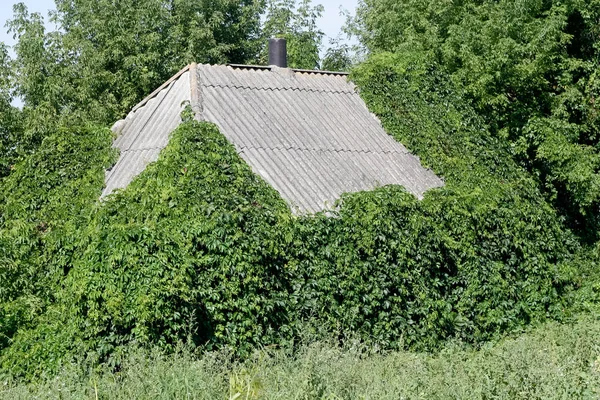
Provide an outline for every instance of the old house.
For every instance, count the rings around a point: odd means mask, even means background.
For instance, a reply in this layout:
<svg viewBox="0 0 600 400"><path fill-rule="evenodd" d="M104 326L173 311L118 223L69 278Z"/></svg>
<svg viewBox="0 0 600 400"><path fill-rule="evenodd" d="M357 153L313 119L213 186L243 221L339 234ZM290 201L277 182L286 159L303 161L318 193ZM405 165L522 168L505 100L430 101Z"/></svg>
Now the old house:
<svg viewBox="0 0 600 400"><path fill-rule="evenodd" d="M169 143L169 134L180 124L180 114L186 103L191 105L197 119L215 123L252 170L276 189L296 213L310 213L328 209L344 192L355 192L392 184L401 185L419 198L429 189L443 185L442 180L421 165L419 159L384 131L378 119L369 111L345 73L286 69L285 42L271 40L270 66L224 65L188 65L135 107L125 119L116 123L112 129L119 135L114 144L121 152L119 160L107 174L103 197L125 186L150 163L158 159L159 152Z"/></svg>

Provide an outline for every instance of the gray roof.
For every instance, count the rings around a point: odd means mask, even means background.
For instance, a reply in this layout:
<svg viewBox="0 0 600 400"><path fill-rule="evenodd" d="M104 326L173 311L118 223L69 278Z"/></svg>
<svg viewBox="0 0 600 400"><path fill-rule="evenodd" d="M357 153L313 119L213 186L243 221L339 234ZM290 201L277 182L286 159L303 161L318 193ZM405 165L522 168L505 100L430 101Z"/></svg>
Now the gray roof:
<svg viewBox="0 0 600 400"><path fill-rule="evenodd" d="M180 113L185 104L191 103L197 119L214 122L254 171L277 190L295 212L315 212L330 208L342 193L369 190L389 184L400 184L419 198L429 189L443 185L442 180L429 170L422 167L418 158L384 131L378 119L369 112L353 84L347 80L347 74L296 70L272 67L191 65L181 71L139 104L126 118L112 127L119 135L114 144L122 151L117 164L107 173L104 197L119 188L123 188L151 162L156 160L161 149L167 145L170 134L180 122Z"/></svg>

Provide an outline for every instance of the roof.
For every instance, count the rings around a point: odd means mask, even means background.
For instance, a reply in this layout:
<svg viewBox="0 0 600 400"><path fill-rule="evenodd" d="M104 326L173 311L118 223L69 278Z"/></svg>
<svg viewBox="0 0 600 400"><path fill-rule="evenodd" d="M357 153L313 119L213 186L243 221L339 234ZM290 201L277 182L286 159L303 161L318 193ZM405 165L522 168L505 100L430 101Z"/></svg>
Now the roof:
<svg viewBox="0 0 600 400"><path fill-rule="evenodd" d="M330 208L342 193L369 190L389 184L400 184L419 198L429 189L442 186L444 182L431 171L422 167L418 158L384 131L378 119L370 113L354 86L343 73L296 70L271 67L200 65L192 64L181 71L135 107L126 119L115 124L113 130L119 134L114 144L122 151L119 160L107 174L104 196L119 188L123 188L151 162L156 160L161 149L167 145L170 133L179 125L181 108L189 101L198 119L215 123L253 170L277 190L296 213L316 212Z"/></svg>

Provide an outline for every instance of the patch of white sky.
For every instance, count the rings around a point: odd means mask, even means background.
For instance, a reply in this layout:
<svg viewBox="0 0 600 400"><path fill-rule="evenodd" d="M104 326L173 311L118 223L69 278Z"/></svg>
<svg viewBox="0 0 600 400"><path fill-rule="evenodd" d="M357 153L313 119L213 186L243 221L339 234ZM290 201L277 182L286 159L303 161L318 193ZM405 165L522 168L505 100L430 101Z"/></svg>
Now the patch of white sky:
<svg viewBox="0 0 600 400"><path fill-rule="evenodd" d="M341 32L341 28L345 24L346 18L341 11L346 10L354 15L358 0L313 0L313 4L321 4L325 7L323 15L317 23L326 36L323 41L324 47L327 47L330 39L336 38ZM5 25L7 21L13 17L12 6L19 1L7 0L0 0L0 41L10 46L14 45L12 34L8 34ZM48 11L55 8L54 0L24 0L22 1L28 8L29 12L37 12L41 13L45 20L49 30L55 29L49 22L47 17ZM343 39L346 39L344 35Z"/></svg>

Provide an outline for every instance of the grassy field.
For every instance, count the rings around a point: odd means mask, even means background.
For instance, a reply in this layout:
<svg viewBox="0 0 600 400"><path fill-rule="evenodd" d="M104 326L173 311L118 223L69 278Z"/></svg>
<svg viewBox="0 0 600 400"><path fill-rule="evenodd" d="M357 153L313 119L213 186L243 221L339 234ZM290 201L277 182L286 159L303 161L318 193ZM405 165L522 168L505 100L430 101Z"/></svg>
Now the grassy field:
<svg viewBox="0 0 600 400"><path fill-rule="evenodd" d="M293 355L284 350L265 349L244 363L237 363L224 353L207 353L198 359L184 352L175 356L164 356L157 353L137 351L126 358L119 372L81 373L78 366L66 366L59 376L34 385L14 384L5 377L0 383L0 399L296 399L600 399L600 318L585 316L570 324L549 323L513 338L509 338L476 351L453 346L434 355L406 352L378 354L350 346L342 349L321 342L304 346Z"/></svg>

